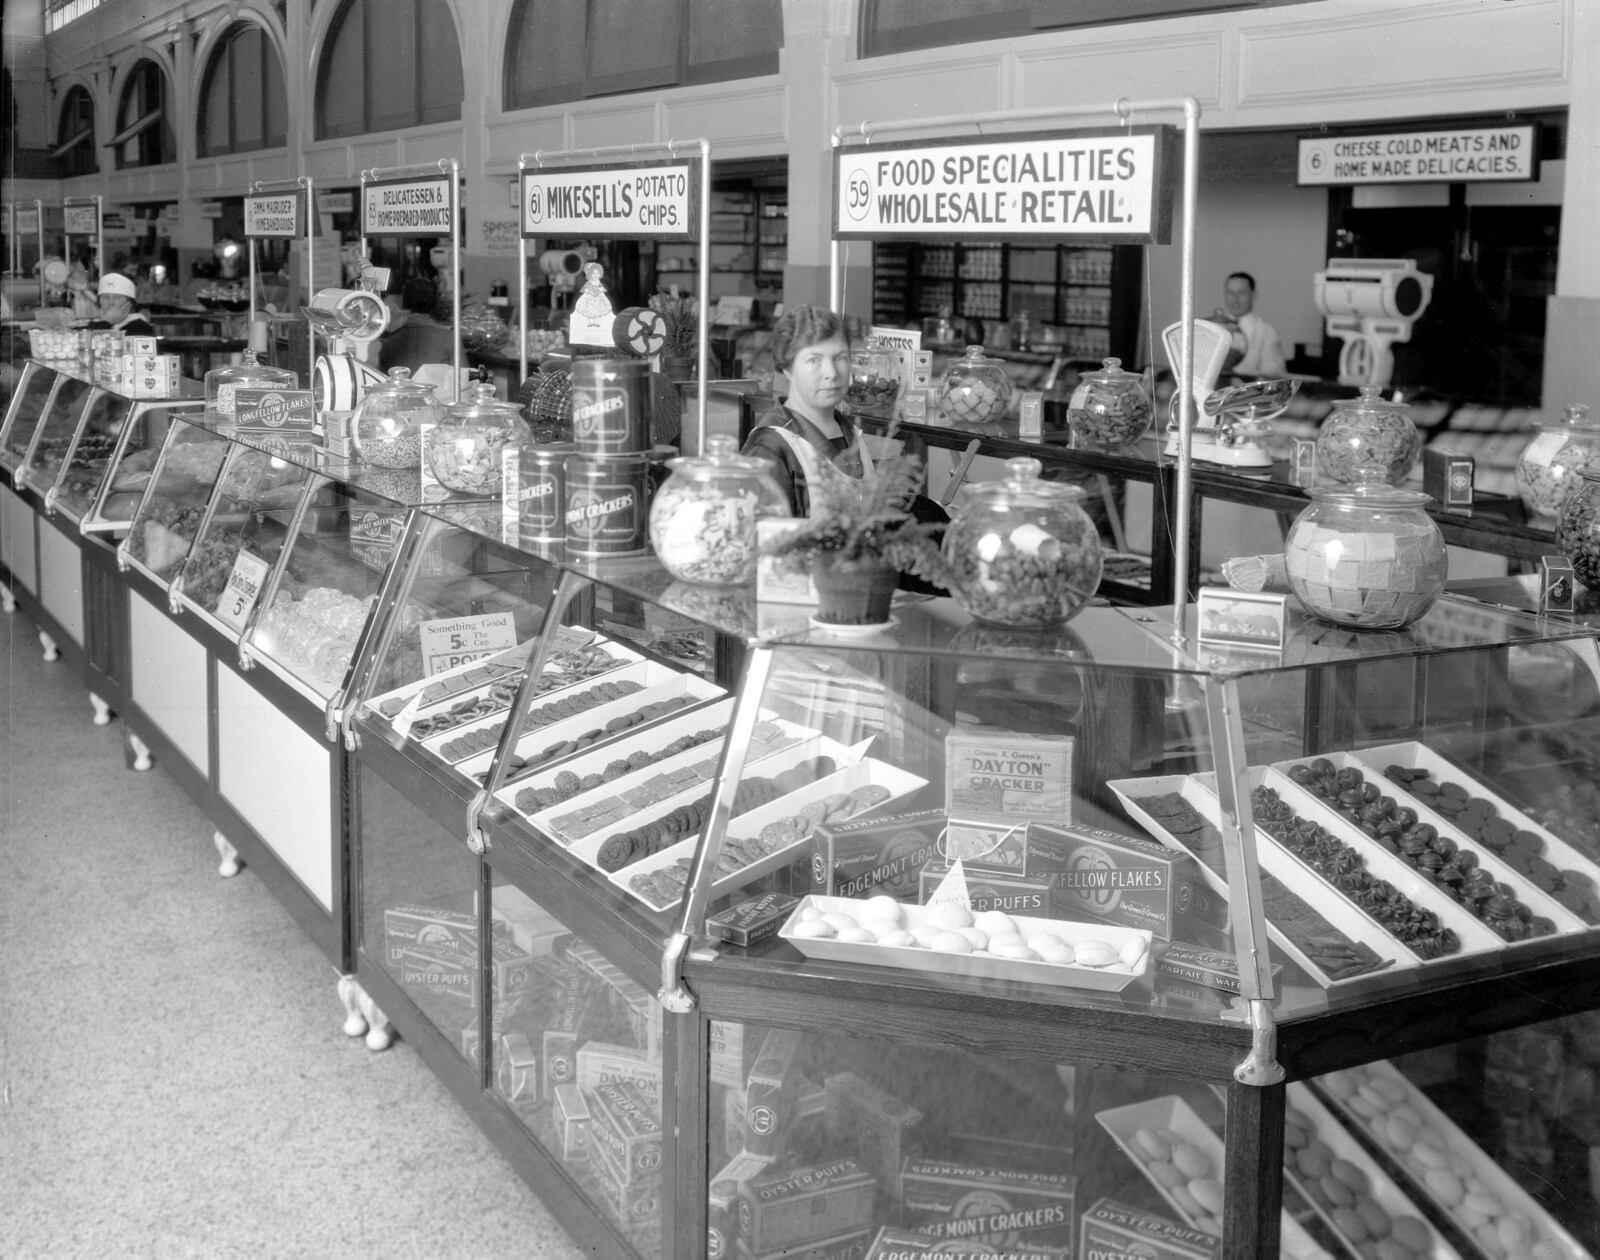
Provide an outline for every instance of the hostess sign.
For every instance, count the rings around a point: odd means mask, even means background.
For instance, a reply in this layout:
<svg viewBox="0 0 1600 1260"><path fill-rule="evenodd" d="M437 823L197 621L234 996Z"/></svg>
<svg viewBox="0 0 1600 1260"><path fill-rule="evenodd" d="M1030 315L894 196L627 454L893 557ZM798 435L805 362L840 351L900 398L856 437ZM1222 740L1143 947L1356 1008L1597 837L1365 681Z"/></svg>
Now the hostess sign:
<svg viewBox="0 0 1600 1260"><path fill-rule="evenodd" d="M448 176L369 183L363 187L362 235L388 235L449 236L452 229L452 213L451 180Z"/></svg>
<svg viewBox="0 0 1600 1260"><path fill-rule="evenodd" d="M1529 181L1538 177L1537 130L1533 124L1460 130L1313 137L1298 141L1298 182L1302 185L1342 185L1423 182Z"/></svg>
<svg viewBox="0 0 1600 1260"><path fill-rule="evenodd" d="M1029 134L993 139L845 146L835 150L834 236L846 239L898 239L913 236L994 240L1067 237L1104 242L1166 243L1170 238L1173 179L1173 131L1166 127L1144 127L1104 133Z"/></svg>
<svg viewBox="0 0 1600 1260"><path fill-rule="evenodd" d="M693 240L698 232L701 158L652 163L523 170L521 180L521 237L570 236L635 237L662 240Z"/></svg>
<svg viewBox="0 0 1600 1260"><path fill-rule="evenodd" d="M244 232L247 237L293 238L303 235L305 230L303 217L304 195L299 190L280 193L247 195L244 201Z"/></svg>

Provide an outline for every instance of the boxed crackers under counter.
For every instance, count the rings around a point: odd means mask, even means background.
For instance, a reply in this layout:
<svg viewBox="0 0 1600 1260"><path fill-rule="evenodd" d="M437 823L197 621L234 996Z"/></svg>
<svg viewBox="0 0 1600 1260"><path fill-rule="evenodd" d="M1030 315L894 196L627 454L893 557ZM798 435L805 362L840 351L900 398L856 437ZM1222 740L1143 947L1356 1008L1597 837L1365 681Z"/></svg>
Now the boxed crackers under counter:
<svg viewBox="0 0 1600 1260"><path fill-rule="evenodd" d="M738 1246L755 1256L827 1242L869 1230L878 1186L871 1174L854 1158L846 1158L815 1165L761 1174L748 1181L740 1194Z"/></svg>
<svg viewBox="0 0 1600 1260"><path fill-rule="evenodd" d="M1191 857L1146 838L1135 837L1087 826L1030 824L1028 831L1028 869L1030 877L1048 874L1054 885L1054 911L1059 917L1148 929L1159 942L1171 940L1181 907L1192 899L1191 885L1201 887Z"/></svg>
<svg viewBox="0 0 1600 1260"><path fill-rule="evenodd" d="M908 903L917 897L919 873L924 865L939 856L939 845L948 818L943 810L931 809L818 827L812 836L812 892L821 895L855 897L884 892Z"/></svg>
<svg viewBox="0 0 1600 1260"><path fill-rule="evenodd" d="M605 1154L626 1185L660 1176L662 1165L662 1128L659 1115L659 1105L648 1098L631 1082L602 1084L590 1097L590 1145Z"/></svg>
<svg viewBox="0 0 1600 1260"><path fill-rule="evenodd" d="M732 1157L727 1164L709 1178L707 1260L721 1260L733 1254L735 1241L738 1235L738 1205L745 1184L754 1177L766 1172L773 1162L771 1158L742 1151Z"/></svg>
<svg viewBox="0 0 1600 1260"><path fill-rule="evenodd" d="M1159 1215L1103 1197L1084 1211L1081 1224L1078 1260L1220 1260L1220 1242L1215 1237Z"/></svg>
<svg viewBox="0 0 1600 1260"><path fill-rule="evenodd" d="M737 1244L735 1253L739 1260L819 1260L863 1260L871 1243L871 1230L853 1231L837 1238L821 1240L808 1244L802 1252L788 1247L765 1253L754 1253L748 1250L741 1241Z"/></svg>
<svg viewBox="0 0 1600 1260"><path fill-rule="evenodd" d="M1026 1246L1070 1257L1077 1230L1076 1177L1039 1172L985 1168L952 1161L914 1158L907 1160L901 1175L903 1224L938 1244L969 1242L1005 1251Z"/></svg>
<svg viewBox="0 0 1600 1260"><path fill-rule="evenodd" d="M834 1148L853 1151L885 1189L894 1186L910 1146L914 1131L923 1119L922 1112L875 1086L854 1072L847 1071L829 1075L825 1081L827 1137Z"/></svg>

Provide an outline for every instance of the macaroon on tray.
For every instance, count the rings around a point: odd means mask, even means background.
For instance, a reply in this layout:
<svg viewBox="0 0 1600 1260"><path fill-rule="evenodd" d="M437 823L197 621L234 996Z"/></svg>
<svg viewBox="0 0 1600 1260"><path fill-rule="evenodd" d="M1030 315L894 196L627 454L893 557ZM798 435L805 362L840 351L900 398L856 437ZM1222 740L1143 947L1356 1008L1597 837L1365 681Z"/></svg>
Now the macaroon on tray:
<svg viewBox="0 0 1600 1260"><path fill-rule="evenodd" d="M1288 1087L1284 1145L1284 1174L1353 1255L1371 1254L1383 1260L1458 1260L1459 1255L1399 1186L1380 1168L1303 1082L1291 1082Z"/></svg>
<svg viewBox="0 0 1600 1260"><path fill-rule="evenodd" d="M1418 1195L1456 1225L1490 1260L1589 1260L1590 1252L1571 1236L1505 1171L1390 1062L1382 1060L1313 1078L1311 1085L1327 1102L1331 1110L1365 1133L1411 1181Z"/></svg>
<svg viewBox="0 0 1600 1260"><path fill-rule="evenodd" d="M926 786L925 779L863 755L866 743L845 751L844 765L825 754L807 757L807 749L796 749L767 761L755 775L748 770L735 795L732 814L713 871L712 897L721 897L792 861L820 823L854 820L893 808L896 803ZM690 814L686 825L661 846L647 843L621 866L609 870L612 881L653 910L675 907L686 891L699 836L709 816L711 791L703 789L683 804L664 806L639 824L631 820L628 834L649 836L653 822L669 821L683 809ZM586 840L573 846L573 852L607 871L618 836L616 832L606 840Z"/></svg>
<svg viewBox="0 0 1600 1260"><path fill-rule="evenodd" d="M1383 977L1403 975L1420 965L1418 958L1345 899L1328 896L1324 882L1265 838L1258 838L1256 845L1269 941L1321 986L1334 992L1368 986ZM1224 901L1229 892L1220 845L1220 802L1195 776L1174 775L1109 781L1109 785L1133 819L1164 844L1194 857L1200 878ZM1184 806L1205 830L1176 832L1173 810Z"/></svg>
<svg viewBox="0 0 1600 1260"><path fill-rule="evenodd" d="M1181 1096L1166 1095L1096 1112L1096 1119L1127 1157L1142 1173L1181 1220L1194 1228L1218 1237L1222 1235L1224 1154L1223 1142ZM1298 1260L1333 1260L1287 1211L1280 1214L1280 1255Z"/></svg>
<svg viewBox="0 0 1600 1260"><path fill-rule="evenodd" d="M884 894L863 899L808 895L795 908L778 935L807 957L941 974L1082 988L1116 992L1149 973L1152 934L1146 929L1017 916L994 910L974 912L958 901L940 901L925 905L908 904Z"/></svg>

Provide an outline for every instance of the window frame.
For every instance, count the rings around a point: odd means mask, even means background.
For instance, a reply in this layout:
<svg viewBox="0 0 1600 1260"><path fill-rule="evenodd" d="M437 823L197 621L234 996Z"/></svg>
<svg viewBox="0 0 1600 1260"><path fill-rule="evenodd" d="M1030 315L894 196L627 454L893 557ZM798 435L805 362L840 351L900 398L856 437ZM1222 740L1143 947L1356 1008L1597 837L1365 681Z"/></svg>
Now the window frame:
<svg viewBox="0 0 1600 1260"><path fill-rule="evenodd" d="M97 150L93 142L96 117L95 100L89 89L81 84L73 84L64 94L57 120L56 139L50 154L59 178L69 178L98 173L100 168ZM77 128L70 137L64 135L70 123ZM87 162L78 161L80 152L88 152ZM74 110L74 103L82 101L85 108Z"/></svg>
<svg viewBox="0 0 1600 1260"><path fill-rule="evenodd" d="M177 161L176 140L170 115L171 92L166 71L155 58L146 56L135 62L123 84L116 107L116 133L102 146L112 149L117 171L172 164ZM134 104L135 93L148 99L152 83L155 88L155 102L143 99ZM136 154L130 158L126 153L129 142L137 140Z"/></svg>
<svg viewBox="0 0 1600 1260"><path fill-rule="evenodd" d="M526 24L537 21L538 0L516 0L509 17L502 73L502 108L508 112L654 90L740 80L778 74L783 43L783 18L780 0L770 0L778 22L778 42L773 49L720 60L695 63L689 60L694 0L675 0L673 58L654 67L621 73L596 75L589 71L597 41L593 36L596 26L593 11L596 0L581 0L584 16L583 55L575 60L584 67L576 78L547 87L525 88L519 80L517 54ZM609 35L602 25L600 41Z"/></svg>
<svg viewBox="0 0 1600 1260"><path fill-rule="evenodd" d="M412 0L413 39L417 53L410 67L401 67L413 85L412 107L407 114L385 118L381 125L374 125L371 76L363 72L360 117L355 122L333 121L327 117L326 97L330 64L336 43L344 37L354 9L359 6L361 64L363 71L381 62L372 56L375 36L392 40L393 21L392 10L387 10L387 24L375 17L375 0L342 0L330 19L318 57L314 79L313 104L314 139L320 142L462 120L466 86L466 69L462 55L460 33L447 0ZM445 104L431 103L418 67L424 63L437 64L441 61L432 51L426 59L421 56L426 28L423 9L432 6L448 26L455 43L456 68L461 91L456 99ZM374 31L375 21L388 28Z"/></svg>
<svg viewBox="0 0 1600 1260"><path fill-rule="evenodd" d="M229 25L214 46L201 76L195 125L195 153L198 158L220 157L233 152L251 152L286 147L288 143L288 106L285 67L269 31L258 23L241 20ZM261 65L259 103L263 137L260 143L246 143L239 140L237 121L240 78L236 72L238 43L252 31L259 37ZM219 149L208 146L202 121L209 116L216 76L224 68L227 72L227 139ZM272 66L277 68L276 86L282 91L282 117L284 128L282 135L272 135L271 76L265 71Z"/></svg>

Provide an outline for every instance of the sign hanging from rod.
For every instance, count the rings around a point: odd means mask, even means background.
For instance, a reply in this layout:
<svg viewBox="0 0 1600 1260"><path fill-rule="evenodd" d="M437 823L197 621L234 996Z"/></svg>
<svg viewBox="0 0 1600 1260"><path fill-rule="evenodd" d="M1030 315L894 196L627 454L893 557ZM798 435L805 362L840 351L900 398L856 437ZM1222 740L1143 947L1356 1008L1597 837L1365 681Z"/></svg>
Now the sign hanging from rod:
<svg viewBox="0 0 1600 1260"><path fill-rule="evenodd" d="M600 237L610 239L640 238L667 241L696 240L699 229L701 158L659 161L524 169L521 174L520 208L522 237Z"/></svg>

